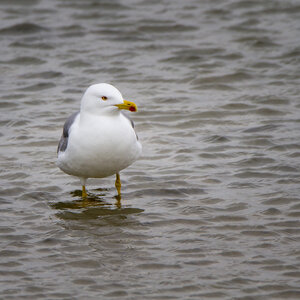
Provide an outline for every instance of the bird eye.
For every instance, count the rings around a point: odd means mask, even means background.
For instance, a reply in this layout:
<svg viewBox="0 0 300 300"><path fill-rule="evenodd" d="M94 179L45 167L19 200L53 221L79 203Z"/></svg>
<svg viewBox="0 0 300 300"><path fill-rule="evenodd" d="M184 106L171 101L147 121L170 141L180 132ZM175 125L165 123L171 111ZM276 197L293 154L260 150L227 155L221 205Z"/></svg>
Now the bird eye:
<svg viewBox="0 0 300 300"><path fill-rule="evenodd" d="M107 97L106 96L102 96L102 100L105 101L107 100Z"/></svg>

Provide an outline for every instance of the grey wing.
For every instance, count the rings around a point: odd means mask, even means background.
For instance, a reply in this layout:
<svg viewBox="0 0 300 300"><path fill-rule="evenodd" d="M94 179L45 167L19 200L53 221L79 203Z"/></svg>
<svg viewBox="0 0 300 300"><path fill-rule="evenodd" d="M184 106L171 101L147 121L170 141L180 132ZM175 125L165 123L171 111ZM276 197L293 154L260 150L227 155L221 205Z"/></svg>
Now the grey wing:
<svg viewBox="0 0 300 300"><path fill-rule="evenodd" d="M133 120L126 114L127 113L121 112L128 120L131 124L132 126L132 128L134 128L134 124ZM139 139L137 134L135 132L137 140Z"/></svg>
<svg viewBox="0 0 300 300"><path fill-rule="evenodd" d="M125 113L122 111L121 113L129 120L132 126L133 129L134 127L134 123L132 119Z"/></svg>
<svg viewBox="0 0 300 300"><path fill-rule="evenodd" d="M69 134L70 129L76 118L79 113L80 112L75 112L77 113L73 113L66 121L63 128L63 133L59 142L57 150L57 154L59 152L63 152L67 149Z"/></svg>

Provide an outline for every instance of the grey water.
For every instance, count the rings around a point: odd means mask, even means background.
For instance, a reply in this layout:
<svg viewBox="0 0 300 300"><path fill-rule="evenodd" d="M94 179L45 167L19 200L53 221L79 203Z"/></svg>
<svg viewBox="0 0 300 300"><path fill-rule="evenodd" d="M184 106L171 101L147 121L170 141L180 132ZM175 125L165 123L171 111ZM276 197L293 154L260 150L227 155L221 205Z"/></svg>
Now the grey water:
<svg viewBox="0 0 300 300"><path fill-rule="evenodd" d="M15 1L1 0L0 5L0 122L1 126L0 137L0 299L300 299L300 86L300 1L221 0L157 1L135 0L97 1L31 0ZM121 172L123 191L121 203L117 201L113 177L88 180L89 202L81 201L79 180L63 173L56 166L56 149L65 119L79 108L81 96L88 86L98 82L107 82L116 86L127 100L135 101L140 111L130 114L143 147L143 156L134 164Z"/></svg>

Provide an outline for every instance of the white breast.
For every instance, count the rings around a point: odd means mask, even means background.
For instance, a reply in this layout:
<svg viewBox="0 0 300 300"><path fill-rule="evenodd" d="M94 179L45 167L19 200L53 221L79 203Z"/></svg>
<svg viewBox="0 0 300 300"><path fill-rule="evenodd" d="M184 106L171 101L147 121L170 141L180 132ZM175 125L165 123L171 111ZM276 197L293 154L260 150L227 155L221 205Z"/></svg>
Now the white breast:
<svg viewBox="0 0 300 300"><path fill-rule="evenodd" d="M141 145L137 140L136 135L128 119L120 113L112 115L107 115L99 116L90 114L89 116L85 115L83 119L79 120L77 124L73 124L70 134L67 148L65 152L61 153L58 158L58 165L63 171L71 175L88 178L99 178L112 175L127 167L135 161L141 155Z"/></svg>

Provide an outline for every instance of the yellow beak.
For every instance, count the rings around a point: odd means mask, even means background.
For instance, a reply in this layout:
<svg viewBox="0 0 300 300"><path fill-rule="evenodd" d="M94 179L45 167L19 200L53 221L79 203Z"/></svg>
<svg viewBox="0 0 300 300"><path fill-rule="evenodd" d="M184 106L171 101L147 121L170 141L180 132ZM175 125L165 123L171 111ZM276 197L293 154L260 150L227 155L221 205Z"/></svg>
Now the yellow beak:
<svg viewBox="0 0 300 300"><path fill-rule="evenodd" d="M137 107L135 103L133 102L129 102L131 101L123 100L125 101L121 104L114 105L120 109L124 109L128 110L132 112L136 112L137 111Z"/></svg>

